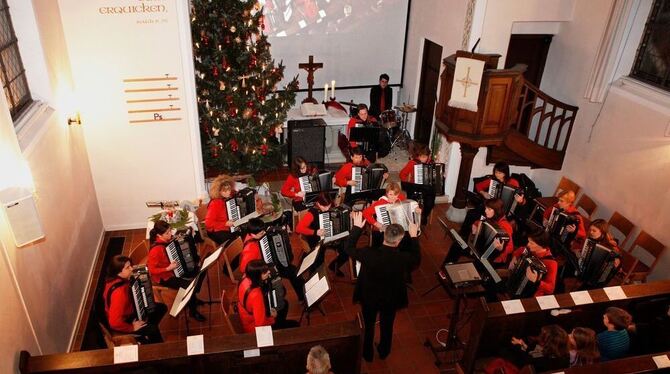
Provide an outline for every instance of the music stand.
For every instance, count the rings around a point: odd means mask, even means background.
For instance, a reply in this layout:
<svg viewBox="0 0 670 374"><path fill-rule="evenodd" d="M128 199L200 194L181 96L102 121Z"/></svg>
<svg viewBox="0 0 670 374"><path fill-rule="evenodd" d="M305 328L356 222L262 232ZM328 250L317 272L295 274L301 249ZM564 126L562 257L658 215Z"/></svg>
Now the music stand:
<svg viewBox="0 0 670 374"><path fill-rule="evenodd" d="M169 313L172 317L177 318L181 313L190 300L194 293L195 286L201 273L198 273L193 279L187 288L179 288L176 296ZM189 319L187 314L183 314L185 318L186 328L186 334L189 335Z"/></svg>
<svg viewBox="0 0 670 374"><path fill-rule="evenodd" d="M202 301L209 306L209 329L211 329L211 309L212 305L220 303L220 300L216 300L212 299L210 279L208 275L208 270L213 264L217 262L219 258L223 251L223 245L214 251L210 253L203 259L202 264L200 270L194 279L196 279L204 274L206 278L208 291L208 300Z"/></svg>
<svg viewBox="0 0 670 374"><path fill-rule="evenodd" d="M333 202L339 193L339 189L329 189L327 190L311 192L306 193L304 199L304 205L312 207L319 196L322 192L323 193L327 194Z"/></svg>
<svg viewBox="0 0 670 374"><path fill-rule="evenodd" d="M328 282L327 272L323 263L319 268L307 281L304 286L305 294L304 307L299 320L300 324L305 315L307 320L307 325L311 324L310 315L314 308L318 309L321 314L325 317L325 312L321 306L321 302L330 291L330 286Z"/></svg>
<svg viewBox="0 0 670 374"><path fill-rule="evenodd" d="M367 126L365 127L354 127L350 129L350 136L349 140L354 141L358 143L363 143L361 148L365 153L372 152L376 153L377 149L376 145L379 139L379 135L380 127Z"/></svg>

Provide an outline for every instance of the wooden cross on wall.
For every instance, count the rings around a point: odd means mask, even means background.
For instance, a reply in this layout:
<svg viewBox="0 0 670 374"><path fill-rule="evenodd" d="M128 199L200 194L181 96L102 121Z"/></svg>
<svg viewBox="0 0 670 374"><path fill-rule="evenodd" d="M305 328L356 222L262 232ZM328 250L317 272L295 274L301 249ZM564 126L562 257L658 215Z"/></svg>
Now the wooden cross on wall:
<svg viewBox="0 0 670 374"><path fill-rule="evenodd" d="M318 105L318 100L314 99L312 95L314 82L314 71L318 69L323 67L323 63L314 63L312 54L310 55L307 63L299 63L299 68L307 71L308 73L307 77L308 89L308 97L301 102L303 103L310 102Z"/></svg>

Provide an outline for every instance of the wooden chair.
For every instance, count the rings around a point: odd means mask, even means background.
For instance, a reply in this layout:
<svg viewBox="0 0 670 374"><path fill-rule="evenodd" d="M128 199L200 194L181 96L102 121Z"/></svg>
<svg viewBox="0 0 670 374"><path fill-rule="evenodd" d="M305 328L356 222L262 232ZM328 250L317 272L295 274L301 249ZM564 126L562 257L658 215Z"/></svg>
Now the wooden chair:
<svg viewBox="0 0 670 374"><path fill-rule="evenodd" d="M570 190L574 192L576 197L581 188L580 186L571 180L565 177L562 177L553 195L553 196L557 196L561 192Z"/></svg>
<svg viewBox="0 0 670 374"><path fill-rule="evenodd" d="M224 250L223 254L224 262L230 278L232 283L238 283L238 277L241 278L241 270L238 269L234 274L231 264L232 259L233 259L242 252L244 246L242 239L238 237L238 238L231 242Z"/></svg>
<svg viewBox="0 0 670 374"><path fill-rule="evenodd" d="M624 251L620 252L621 258L621 263L619 272L612 280L610 285L614 285L627 284L631 283L631 275L636 268L638 264L639 260L629 253Z"/></svg>
<svg viewBox="0 0 670 374"><path fill-rule="evenodd" d="M618 212L616 210L611 217L608 222L610 227L610 232L618 242L620 248L624 249L627 242L628 241L635 226L632 222ZM611 229L613 228L617 230L613 232Z"/></svg>
<svg viewBox="0 0 670 374"><path fill-rule="evenodd" d="M582 194L580 198L579 198L577 202L576 207L582 215L591 221L594 213L597 208L597 204L586 194Z"/></svg>
<svg viewBox="0 0 670 374"><path fill-rule="evenodd" d="M637 281L646 282L648 274L652 272L666 248L663 244L647 233L643 229L632 244L628 252L635 257L638 261L637 263L628 274L627 279L632 282Z"/></svg>
<svg viewBox="0 0 670 374"><path fill-rule="evenodd" d="M99 327L103 336L105 342L108 348L113 348L117 346L128 345L134 345L138 344L137 340L135 335L131 334L127 334L112 332L101 322L98 322Z"/></svg>
<svg viewBox="0 0 670 374"><path fill-rule="evenodd" d="M198 221L198 226L200 235L203 241L204 242L200 243L198 251L201 258L208 253L215 250L218 246L212 239L208 237L205 225L205 220L207 212L207 206L201 203L196 210L195 214Z"/></svg>
<svg viewBox="0 0 670 374"><path fill-rule="evenodd" d="M128 256L131 260L132 264L135 265L146 264L148 257L149 248L146 240L143 240L135 246L131 251Z"/></svg>
<svg viewBox="0 0 670 374"><path fill-rule="evenodd" d="M243 334L244 332L239 316L232 307L232 304L228 298L225 290L223 290L220 300L221 300L221 308L225 319L228 326L233 334Z"/></svg>

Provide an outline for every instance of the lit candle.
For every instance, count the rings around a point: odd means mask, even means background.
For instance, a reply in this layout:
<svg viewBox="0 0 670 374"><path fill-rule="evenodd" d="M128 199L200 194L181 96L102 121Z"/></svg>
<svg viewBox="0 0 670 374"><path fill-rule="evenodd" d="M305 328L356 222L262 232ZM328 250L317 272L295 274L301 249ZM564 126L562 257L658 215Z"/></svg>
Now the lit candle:
<svg viewBox="0 0 670 374"><path fill-rule="evenodd" d="M336 81L334 80L332 80L331 82L332 90L332 94L331 96L334 100L335 96L335 85Z"/></svg>
<svg viewBox="0 0 670 374"><path fill-rule="evenodd" d="M328 100L328 93L329 85L326 83L324 87L324 102L327 102Z"/></svg>

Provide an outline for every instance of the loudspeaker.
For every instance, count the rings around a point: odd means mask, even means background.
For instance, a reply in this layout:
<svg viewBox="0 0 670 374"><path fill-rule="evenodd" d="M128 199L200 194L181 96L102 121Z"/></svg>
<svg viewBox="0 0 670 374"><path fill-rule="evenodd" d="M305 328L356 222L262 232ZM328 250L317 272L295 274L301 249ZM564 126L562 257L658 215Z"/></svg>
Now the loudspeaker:
<svg viewBox="0 0 670 374"><path fill-rule="evenodd" d="M5 211L7 219L13 235L16 246L20 247L45 237L42 227L40 219L32 192L26 189L13 187L0 191L0 201Z"/></svg>
<svg viewBox="0 0 670 374"><path fill-rule="evenodd" d="M288 164L291 165L295 157L298 156L304 157L308 164L312 164L321 169L324 168L325 148L325 135L326 125L324 120L320 118L305 120L294 120L288 121Z"/></svg>

